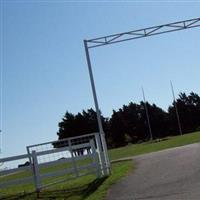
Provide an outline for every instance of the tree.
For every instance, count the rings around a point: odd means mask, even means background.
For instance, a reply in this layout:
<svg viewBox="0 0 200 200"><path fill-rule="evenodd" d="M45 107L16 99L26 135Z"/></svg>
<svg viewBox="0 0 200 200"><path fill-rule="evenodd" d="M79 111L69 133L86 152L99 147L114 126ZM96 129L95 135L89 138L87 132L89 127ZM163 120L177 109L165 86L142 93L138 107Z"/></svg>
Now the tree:
<svg viewBox="0 0 200 200"><path fill-rule="evenodd" d="M124 132L133 140L130 142L134 143L137 142L141 140L145 140L146 136L147 136L146 133L147 133L145 129L144 122L144 116L143 107L141 110L141 106L132 102L127 106L124 105L122 110L121 113L124 126Z"/></svg>
<svg viewBox="0 0 200 200"><path fill-rule="evenodd" d="M168 113L165 112L165 111L158 107L154 104L152 104L152 105L147 102L147 107L149 115L153 138L161 138L165 137L169 134L168 127ZM144 102L140 103L143 104L143 103Z"/></svg>
<svg viewBox="0 0 200 200"><path fill-rule="evenodd" d="M64 117L60 123L58 124L59 128L59 130L57 134L60 140L61 139L71 137L78 136L91 133L98 132L98 128L97 117L96 113L92 108L90 109L86 110L88 111L83 110L82 113L78 113L75 115L72 114L67 111ZM101 115L102 124L104 128L104 130L108 130L108 123L107 119L102 116Z"/></svg>
<svg viewBox="0 0 200 200"><path fill-rule="evenodd" d="M179 97L176 102L177 108L178 108L178 112L180 117L180 121L183 133L186 133L194 131L200 126L200 120L199 122L200 114L200 98L196 93L192 92L187 96L185 93L181 93L180 92ZM175 105L173 102L173 105L169 107L168 111L170 116L171 126L174 130L174 132L178 132L177 123L174 123L178 121L177 120L175 110Z"/></svg>
<svg viewBox="0 0 200 200"><path fill-rule="evenodd" d="M77 130L77 129L75 121L75 116L71 113L69 113L68 110L65 114L65 115L62 120L58 125L59 126L59 130L58 130L57 134L59 138L60 139L61 139L74 136L75 134L76 136Z"/></svg>
<svg viewBox="0 0 200 200"><path fill-rule="evenodd" d="M125 137L123 123L120 111L117 112L113 110L113 112L112 116L110 120L110 130L113 143L113 146L111 147L117 147L122 146L126 144L125 141Z"/></svg>
<svg viewBox="0 0 200 200"><path fill-rule="evenodd" d="M109 148L114 147L118 147L126 145L128 143L136 143L140 141L145 141L150 138L150 137L145 109L145 105L143 101L138 104L131 102L127 105L123 105L118 111L113 110L111 118L106 118L102 116L101 117L103 128L104 129L107 142ZM59 139L71 137L78 136L90 133L98 132L98 126L96 112L92 109L88 109L88 110L80 112L75 115L67 111L61 122L57 125L59 125L58 135ZM145 102L148 110L150 123L154 139L155 138L160 138L165 137L169 135L179 135L175 106L174 102L168 109L167 113L156 105ZM180 93L178 98L176 102L178 109L183 133L191 132L199 129L200 125L200 98L197 93L191 92L188 96L184 93ZM57 142L54 146L60 147Z"/></svg>

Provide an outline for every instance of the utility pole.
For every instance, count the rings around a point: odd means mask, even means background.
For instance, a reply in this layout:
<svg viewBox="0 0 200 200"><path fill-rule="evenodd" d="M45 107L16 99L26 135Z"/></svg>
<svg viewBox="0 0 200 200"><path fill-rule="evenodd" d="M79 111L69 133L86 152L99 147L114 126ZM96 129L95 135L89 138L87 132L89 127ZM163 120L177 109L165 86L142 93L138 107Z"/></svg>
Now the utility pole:
<svg viewBox="0 0 200 200"><path fill-rule="evenodd" d="M150 136L150 140L153 140L152 129L151 128L149 116L147 105L147 103L145 97L144 90L142 86L142 91L144 104L146 116L148 125L149 132Z"/></svg>
<svg viewBox="0 0 200 200"><path fill-rule="evenodd" d="M170 84L173 97L173 100L175 108L177 119L179 131L180 135L182 135L182 130L180 120L179 114L176 102L174 91L173 85L171 80L170 79Z"/></svg>

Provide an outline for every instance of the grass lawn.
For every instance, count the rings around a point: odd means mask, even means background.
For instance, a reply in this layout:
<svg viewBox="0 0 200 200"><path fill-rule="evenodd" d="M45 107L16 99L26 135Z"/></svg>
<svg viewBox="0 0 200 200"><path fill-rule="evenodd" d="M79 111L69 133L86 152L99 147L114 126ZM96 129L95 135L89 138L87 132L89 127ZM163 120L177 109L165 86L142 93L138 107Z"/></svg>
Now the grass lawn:
<svg viewBox="0 0 200 200"><path fill-rule="evenodd" d="M196 132L188 134L187 134L180 136L170 137L166 138L162 141L158 142L155 141L142 143L140 144L134 144L119 148L113 149L109 151L109 156L111 160L114 160L126 157L129 157L147 153L158 151L170 148L181 146L198 142L200 142L200 132Z"/></svg>
<svg viewBox="0 0 200 200"><path fill-rule="evenodd" d="M128 174L134 167L132 161L125 161L121 162L117 162L112 164L112 175L106 178L96 179L95 175L91 175L57 185L51 188L43 190L40 194L40 199L54 199L85 200L102 200L105 196L110 186L118 181L122 177ZM200 132L193 132L195 133L188 134L182 135L184 136L169 137L162 141L153 141L139 144L135 144L115 149L109 150L109 156L112 161L122 158L129 157L142 154L153 152L169 148L181 146L193 143L200 142ZM7 196L2 197L0 196L1 199L10 199L8 200L15 199L36 199L36 193L29 194L31 193L26 193L26 187L28 188L31 186L29 185L23 187L25 192L17 195L13 193L13 190L7 190ZM0 188L0 195L2 191Z"/></svg>
<svg viewBox="0 0 200 200"><path fill-rule="evenodd" d="M66 199L71 200L100 200L104 198L107 192L111 185L115 183L121 178L128 174L133 168L133 166L132 162L128 161L120 163L116 163L112 165L112 172L111 176L103 178L97 179L96 179L95 175L91 175L80 178L64 183L57 185L54 187L48 189L44 189L39 195L39 199L53 199L62 200ZM16 194L14 194L12 190L7 190L7 195L0 198L3 200L9 200L20 199L32 200L37 199L37 194L35 193L28 193L24 192ZM27 185L28 186L24 186L24 190L26 191L26 187L31 187Z"/></svg>

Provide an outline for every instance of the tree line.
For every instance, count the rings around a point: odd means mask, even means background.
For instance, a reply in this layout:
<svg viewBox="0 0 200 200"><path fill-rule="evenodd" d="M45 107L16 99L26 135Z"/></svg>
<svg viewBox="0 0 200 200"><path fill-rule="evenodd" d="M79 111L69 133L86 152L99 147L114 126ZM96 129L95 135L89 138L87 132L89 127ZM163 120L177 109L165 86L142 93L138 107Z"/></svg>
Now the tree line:
<svg viewBox="0 0 200 200"><path fill-rule="evenodd" d="M174 102L169 106L167 112L155 104L150 104L149 102L145 102L141 101L139 104L131 102L127 105L123 105L119 110L113 110L111 117L107 118L102 115L101 116L102 123L106 138L107 143L109 148L120 147L128 144L129 143L137 143L149 140L150 138L150 133L148 125L147 116L145 110L145 103L148 110L149 115L149 119L152 132L153 139L166 137L167 136L172 136L180 134L179 129L177 118L175 103ZM58 139L62 139L70 137L78 136L94 132L98 132L98 127L96 113L91 107L90 109L74 114L67 111L61 121L58 125L59 129L57 133ZM192 91L188 96L186 93L180 93L176 101L176 105L178 109L182 133L187 133L195 131L200 130L200 96Z"/></svg>

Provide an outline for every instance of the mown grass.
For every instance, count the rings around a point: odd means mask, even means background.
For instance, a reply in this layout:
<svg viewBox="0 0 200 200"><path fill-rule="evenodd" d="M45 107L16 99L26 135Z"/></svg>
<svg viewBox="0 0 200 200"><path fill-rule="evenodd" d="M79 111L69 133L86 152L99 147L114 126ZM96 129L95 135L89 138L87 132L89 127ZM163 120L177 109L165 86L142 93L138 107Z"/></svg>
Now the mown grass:
<svg viewBox="0 0 200 200"><path fill-rule="evenodd" d="M56 199L60 200L64 199L73 200L100 200L104 198L108 190L112 184L116 183L119 179L127 174L133 167L132 162L128 161L129 162L116 163L112 165L112 172L111 176L97 179L95 175L91 175L83 177L67 182L62 183L57 185L54 187L47 189L42 190L39 195L38 197L36 193L24 192L16 194L12 194L12 192L9 194L1 198L3 200L7 200L22 199L26 200L43 199ZM24 189L26 192L26 187L30 187L30 185L26 185L25 184Z"/></svg>
<svg viewBox="0 0 200 200"><path fill-rule="evenodd" d="M155 140L151 142L147 142L139 144L134 144L119 148L113 149L109 151L109 156L111 160L114 160L127 157L130 157L147 153L158 151L170 148L181 146L198 142L200 142L200 132L196 132L188 134L187 134L180 136L169 137L162 140L161 141Z"/></svg>
<svg viewBox="0 0 200 200"><path fill-rule="evenodd" d="M95 175L91 175L76 179L76 180L69 181L56 185L53 187L48 189L44 189L39 196L40 199L54 199L83 200L102 200L105 196L107 192L111 185L117 182L120 178L124 176L134 168L132 161L127 161L125 162L117 162L112 164L112 172L111 176L105 178L97 179ZM196 133L186 134L182 136L168 137L161 141L153 141L139 144L135 144L115 149L109 150L109 156L112 161L122 158L130 157L142 154L158 151L170 148L175 147L181 146L193 143L200 142L200 132L194 132ZM37 193L29 193L26 191L30 191L31 185L24 185L23 188L24 192L16 194L12 190L11 192L7 191L7 195L0 199L28 199L37 199ZM52 171L53 167L48 169L41 170L44 172L49 170ZM17 190L18 185L14 188ZM8 178L12 180L12 176ZM21 174L22 176L27 175L25 174ZM16 174L15 176L21 176ZM59 168L63 166L58 166Z"/></svg>

